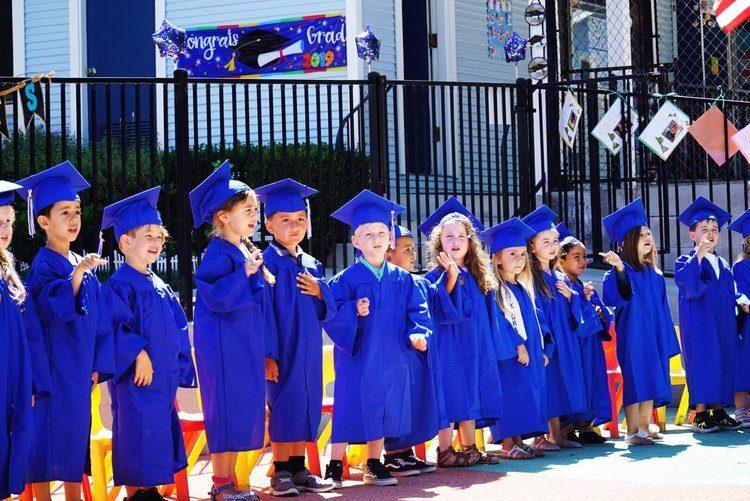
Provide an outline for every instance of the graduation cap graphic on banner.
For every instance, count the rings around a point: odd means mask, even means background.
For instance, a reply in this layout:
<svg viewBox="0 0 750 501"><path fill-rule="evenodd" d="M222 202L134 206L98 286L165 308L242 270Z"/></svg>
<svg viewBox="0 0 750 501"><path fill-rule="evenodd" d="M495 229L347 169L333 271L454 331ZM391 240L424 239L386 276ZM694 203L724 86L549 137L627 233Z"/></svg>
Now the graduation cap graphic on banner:
<svg viewBox="0 0 750 501"><path fill-rule="evenodd" d="M44 123L46 120L44 112L45 108L44 103L44 93L40 80L31 80L26 83L18 92L19 99L22 107L23 117L23 122L25 127L29 126L35 115Z"/></svg>
<svg viewBox="0 0 750 501"><path fill-rule="evenodd" d="M236 56L239 61L247 66L256 69L260 69L270 64L283 59L288 56L303 53L303 39L295 41L291 39L269 31L259 29L251 31L243 36L238 43L232 58Z"/></svg>

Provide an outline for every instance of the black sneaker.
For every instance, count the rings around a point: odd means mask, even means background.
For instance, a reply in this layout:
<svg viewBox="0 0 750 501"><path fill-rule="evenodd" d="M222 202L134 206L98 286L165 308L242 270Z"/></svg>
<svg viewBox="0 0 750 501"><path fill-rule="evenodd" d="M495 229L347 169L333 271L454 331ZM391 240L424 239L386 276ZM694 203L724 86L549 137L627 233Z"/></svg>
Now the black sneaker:
<svg viewBox="0 0 750 501"><path fill-rule="evenodd" d="M330 479L332 484L335 489L338 489L342 488L343 464L341 461L331 460L326 468L325 478L326 480Z"/></svg>
<svg viewBox="0 0 750 501"><path fill-rule="evenodd" d="M298 496L299 492L292 480L290 473L285 471L276 471L272 477L270 483L270 490L272 495L277 497Z"/></svg>
<svg viewBox="0 0 750 501"><path fill-rule="evenodd" d="M594 431L590 430L588 431L580 432L578 441L583 444L602 444L607 442L607 438L603 437Z"/></svg>
<svg viewBox="0 0 750 501"><path fill-rule="evenodd" d="M366 465L363 475L363 482L367 485L383 486L398 485L398 480L394 477L393 477L380 460L374 459L368 459Z"/></svg>
<svg viewBox="0 0 750 501"><path fill-rule="evenodd" d="M393 476L399 477L402 476L408 476L419 475L420 471L416 465L416 461L412 461L411 457L401 454L386 454L384 460L385 469Z"/></svg>
<svg viewBox="0 0 750 501"><path fill-rule="evenodd" d="M159 492L157 488L156 487L152 487L148 489L147 488L145 495L146 495L146 499L150 501L164 501L165 499Z"/></svg>
<svg viewBox="0 0 750 501"><path fill-rule="evenodd" d="M299 492L310 492L319 493L331 491L334 487L332 483L328 483L315 476L306 468L292 476L292 481Z"/></svg>
<svg viewBox="0 0 750 501"><path fill-rule="evenodd" d="M710 433L715 432L720 430L721 428L713 419L708 411L704 411L696 414L694 421L691 428L694 433Z"/></svg>
<svg viewBox="0 0 750 501"><path fill-rule="evenodd" d="M407 453L405 459L414 463L415 467L419 470L420 473L429 473L433 472L437 470L437 466L434 464L425 462L413 455Z"/></svg>
<svg viewBox="0 0 750 501"><path fill-rule="evenodd" d="M728 415L724 409L720 408L721 409L715 409L711 411L711 416L715 423L723 430L737 430L742 428L742 423Z"/></svg>
<svg viewBox="0 0 750 501"><path fill-rule="evenodd" d="M573 430L568 433L567 432L566 438L568 441L575 442L580 444L582 443L579 437L576 433L575 430Z"/></svg>

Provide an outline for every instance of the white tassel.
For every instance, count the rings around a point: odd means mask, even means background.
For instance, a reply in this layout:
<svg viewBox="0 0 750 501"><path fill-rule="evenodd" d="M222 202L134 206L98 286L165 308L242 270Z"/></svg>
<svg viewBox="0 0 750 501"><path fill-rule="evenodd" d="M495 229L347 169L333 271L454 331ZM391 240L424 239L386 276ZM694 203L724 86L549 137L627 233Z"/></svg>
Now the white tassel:
<svg viewBox="0 0 750 501"><path fill-rule="evenodd" d="M104 241L103 235L103 231L100 231L99 234L99 240L97 254L101 257L103 249Z"/></svg>
<svg viewBox="0 0 750 501"><path fill-rule="evenodd" d="M28 228L28 232L31 237L34 237L35 233L34 213L33 204L33 193L31 189L28 190L27 208Z"/></svg>
<svg viewBox="0 0 750 501"><path fill-rule="evenodd" d="M395 211L391 209L391 220L390 241L390 246L391 250L396 248L395 226Z"/></svg>
<svg viewBox="0 0 750 501"><path fill-rule="evenodd" d="M312 238L312 228L311 209L309 199L306 199L307 222L307 238L310 239Z"/></svg>

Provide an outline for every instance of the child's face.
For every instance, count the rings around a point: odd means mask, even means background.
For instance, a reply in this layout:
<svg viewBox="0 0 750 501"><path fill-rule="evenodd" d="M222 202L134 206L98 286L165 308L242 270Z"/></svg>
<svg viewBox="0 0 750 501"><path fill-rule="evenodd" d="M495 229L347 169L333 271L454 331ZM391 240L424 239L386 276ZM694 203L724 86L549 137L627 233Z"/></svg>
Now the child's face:
<svg viewBox="0 0 750 501"><path fill-rule="evenodd" d="M497 258L502 274L507 279L513 279L523 272L527 258L527 250L525 246L518 246L516 247L509 247L501 250Z"/></svg>
<svg viewBox="0 0 750 501"><path fill-rule="evenodd" d="M366 223L357 227L352 238L352 243L356 249L359 249L366 260L371 263L378 263L383 261L389 246L390 234L388 227L382 223Z"/></svg>
<svg viewBox="0 0 750 501"><path fill-rule="evenodd" d="M557 230L552 229L539 232L531 241L531 247L532 251L541 262L548 262L555 258L559 252L559 244L558 240L559 236Z"/></svg>
<svg viewBox="0 0 750 501"><path fill-rule="evenodd" d="M165 239L165 235L164 228L159 225L145 225L136 229L132 235L124 234L120 237L120 247L125 257L140 264L147 265L154 264L162 252Z"/></svg>
<svg viewBox="0 0 750 501"><path fill-rule="evenodd" d="M219 218L222 222L223 226L232 234L245 238L250 238L254 233L257 226L259 216L258 213L258 205L254 196L248 196L244 201L235 205L232 210L223 212L219 214Z"/></svg>
<svg viewBox="0 0 750 501"><path fill-rule="evenodd" d="M465 225L460 221L452 221L443 225L442 231L440 237L441 246L444 252L447 252L457 264L462 264L467 253L469 245L468 238L468 233Z"/></svg>
<svg viewBox="0 0 750 501"><path fill-rule="evenodd" d="M710 251L713 252L720 239L720 232L718 224L715 219L708 219L696 223L695 228L690 233L690 237L695 244L697 245L701 243L705 236L710 243Z"/></svg>
<svg viewBox="0 0 750 501"><path fill-rule="evenodd" d="M296 248L302 241L305 237L307 229L308 220L306 210L302 210L295 212L276 212L264 221L267 230L279 243L285 247Z"/></svg>
<svg viewBox="0 0 750 501"><path fill-rule="evenodd" d="M560 260L564 271L568 276L578 277L583 274L587 266L587 263L585 255L585 248L581 245L575 243L568 251L565 257Z"/></svg>
<svg viewBox="0 0 750 501"><path fill-rule="evenodd" d="M647 226L641 226L640 236L638 242L638 253L640 258L642 258L649 254L652 251L654 243L651 231Z"/></svg>
<svg viewBox="0 0 750 501"><path fill-rule="evenodd" d="M45 231L48 240L52 240L70 243L76 240L81 228L81 210L79 201L61 201L55 203L51 208L49 216L40 215L37 220L41 228Z"/></svg>
<svg viewBox="0 0 750 501"><path fill-rule="evenodd" d="M15 221L15 211L11 206L8 205L4 206L0 206L0 249L6 250L12 241L13 231L13 225Z"/></svg>
<svg viewBox="0 0 750 501"><path fill-rule="evenodd" d="M401 236L396 241L396 249L388 249L386 256L387 261L409 272L413 272L416 259L415 247L413 238L408 236Z"/></svg>

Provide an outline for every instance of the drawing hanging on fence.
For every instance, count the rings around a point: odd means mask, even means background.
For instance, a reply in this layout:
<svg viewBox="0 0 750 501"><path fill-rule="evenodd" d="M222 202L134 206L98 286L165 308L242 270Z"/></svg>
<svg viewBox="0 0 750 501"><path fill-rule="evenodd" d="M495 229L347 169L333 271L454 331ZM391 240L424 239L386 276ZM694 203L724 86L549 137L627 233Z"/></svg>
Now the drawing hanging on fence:
<svg viewBox="0 0 750 501"><path fill-rule="evenodd" d="M671 154L688 133L688 127L690 124L690 118L678 107L672 101L666 101L660 108L638 138L642 143L650 149L663 160L667 160Z"/></svg>
<svg viewBox="0 0 750 501"><path fill-rule="evenodd" d="M321 72L346 69L347 62L345 17L340 13L328 13L260 24L256 23L188 28L185 45L185 52L179 55L177 62L179 68L187 70L191 77L241 77L248 78L281 74Z"/></svg>
<svg viewBox="0 0 750 501"><path fill-rule="evenodd" d="M582 112L582 108L571 91L566 91L560 115L559 128L561 137L568 147L573 148L574 142Z"/></svg>
<svg viewBox="0 0 750 501"><path fill-rule="evenodd" d="M512 3L508 0L487 0L486 4L487 8L487 22L488 54L490 59L501 59L504 55L504 46L505 42L510 36L513 31L512 26Z"/></svg>
<svg viewBox="0 0 750 501"><path fill-rule="evenodd" d="M593 129L591 133L612 155L617 155L622 148L624 141L624 135L629 131L634 132L638 126L638 116L634 109L627 103L623 104L621 99L617 98ZM630 123L622 117L623 105L626 108L630 118Z"/></svg>
<svg viewBox="0 0 750 501"><path fill-rule="evenodd" d="M748 162L750 162L750 124L749 124L743 128L731 137L732 141Z"/></svg>
<svg viewBox="0 0 750 501"><path fill-rule="evenodd" d="M709 108L704 114L693 122L688 128L689 132L714 161L717 165L721 166L739 150L736 145L731 139L737 132L735 125L725 118L724 113L715 105Z"/></svg>

